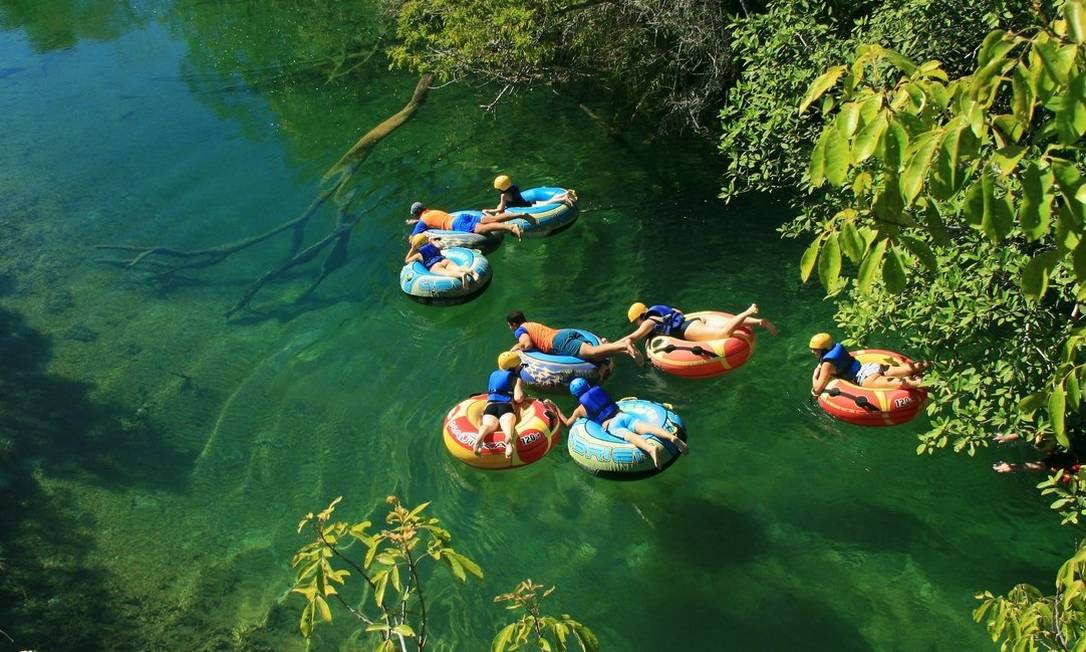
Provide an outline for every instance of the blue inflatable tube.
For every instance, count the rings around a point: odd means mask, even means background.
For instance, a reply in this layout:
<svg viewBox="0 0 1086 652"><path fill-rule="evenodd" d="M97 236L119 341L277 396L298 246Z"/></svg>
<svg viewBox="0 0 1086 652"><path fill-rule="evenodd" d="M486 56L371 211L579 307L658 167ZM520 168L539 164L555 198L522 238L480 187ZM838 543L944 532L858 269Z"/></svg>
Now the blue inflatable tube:
<svg viewBox="0 0 1086 652"><path fill-rule="evenodd" d="M477 249L486 254L496 250L501 243L503 231L492 231L485 235L472 232L435 229L427 229L426 233L433 239L438 237L446 245L452 247L461 247L471 249ZM467 210L463 210L450 213L454 219L469 215L482 216L481 211Z"/></svg>
<svg viewBox="0 0 1086 652"><path fill-rule="evenodd" d="M614 480L632 480L650 477L666 470L680 455L678 449L671 443L650 435L643 435L649 442L661 444L661 467L656 469L648 455L623 439L603 429L601 424L580 417L569 430L567 448L571 457L580 467L598 477ZM635 398L623 398L617 404L622 412L636 415L639 419L662 428L678 436L682 441L686 442L686 430L683 421L668 405Z"/></svg>
<svg viewBox="0 0 1086 652"><path fill-rule="evenodd" d="M423 303L447 305L469 301L483 292L491 281L492 273L488 260L478 250L456 247L443 249L442 254L457 265L471 269L479 275L479 281L469 282L466 287L459 278L437 275L426 269L420 262L416 261L404 266L400 275L401 290L412 298Z"/></svg>
<svg viewBox="0 0 1086 652"><path fill-rule="evenodd" d="M543 237L557 233L569 227L576 219L578 211L578 203L574 195L572 206L561 203L548 203L551 198L568 190L558 187L537 187L526 190L521 193L525 200L532 203L543 202L527 207L519 207L506 209L511 213L522 214L526 217L513 219L509 223L519 225L523 229L524 237Z"/></svg>
<svg viewBox="0 0 1086 652"><path fill-rule="evenodd" d="M608 358L598 363L571 356L549 354L536 351L521 352L522 365L521 378L530 387L545 391L564 391L574 378L584 378L596 384L601 384L612 374L614 367L613 359ZM601 341L596 335L579 329L574 329L581 333L589 343L596 345Z"/></svg>

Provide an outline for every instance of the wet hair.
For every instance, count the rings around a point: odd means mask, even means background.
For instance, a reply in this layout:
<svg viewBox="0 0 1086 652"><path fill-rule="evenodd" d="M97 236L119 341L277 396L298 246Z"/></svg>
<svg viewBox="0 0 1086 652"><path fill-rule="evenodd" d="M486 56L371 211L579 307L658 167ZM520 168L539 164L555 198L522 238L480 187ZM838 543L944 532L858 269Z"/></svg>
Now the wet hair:
<svg viewBox="0 0 1086 652"><path fill-rule="evenodd" d="M507 322L511 325L518 326L526 322L526 318L523 312L519 310L514 310L509 313L506 318Z"/></svg>

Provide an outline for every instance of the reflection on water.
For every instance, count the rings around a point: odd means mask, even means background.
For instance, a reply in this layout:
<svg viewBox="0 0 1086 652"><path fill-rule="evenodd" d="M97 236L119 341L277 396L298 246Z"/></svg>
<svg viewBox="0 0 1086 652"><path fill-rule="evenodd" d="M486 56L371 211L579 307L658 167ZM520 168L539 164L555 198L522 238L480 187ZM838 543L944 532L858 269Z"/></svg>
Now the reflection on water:
<svg viewBox="0 0 1086 652"><path fill-rule="evenodd" d="M252 315L229 323L221 316L253 279L283 259L289 244L274 240L216 266L162 283L93 262L95 242L141 242L196 249L251 236L297 215L320 189L320 175L367 129L401 107L416 80L384 70L374 10L361 3L188 0L154 5L0 0L0 54L13 73L0 73L6 143L0 155L0 463L0 558L0 626L27 649L300 650L297 601L287 595L297 517L343 494L342 514L363 517L392 491L411 503L430 499L462 550L485 567L487 581L462 587L432 582L436 650L482 650L496 629L491 597L526 577L560 586L554 604L594 627L607 650L713 649L980 649L986 637L968 620L975 590L1020 581L1046 582L1071 542L1038 502L1027 478L996 478L972 459L914 457L915 426L869 432L829 421L807 403L808 333L829 323L832 307L795 277L802 244L778 239L774 229L785 217L781 203L759 196L725 208L715 200L719 161L703 143L628 144L612 141L580 112L549 93L525 93L490 116L477 109L490 95L457 85L436 91L413 119L380 145L357 174L363 215L344 264L305 303L291 303L314 278L307 268L266 289ZM611 392L671 402L689 425L692 454L649 482L609 484L581 472L562 450L517 473L487 474L458 465L443 452L438 423L449 406L484 383L496 353L512 343L502 316L514 307L554 325L582 326L613 338L629 330L624 310L633 300L670 302L687 309L735 309L756 300L782 330L777 339L759 333L757 353L743 370L711 382L682 381L620 360ZM484 296L464 306L436 310L404 300L397 286L407 206L416 199L451 209L495 203L488 183L500 171L522 184L570 184L583 199L584 215L571 231L544 241L508 242L490 257L496 277ZM317 649L338 650L350 624L341 618L317 641ZM333 209L315 216L311 239L332 228Z"/></svg>

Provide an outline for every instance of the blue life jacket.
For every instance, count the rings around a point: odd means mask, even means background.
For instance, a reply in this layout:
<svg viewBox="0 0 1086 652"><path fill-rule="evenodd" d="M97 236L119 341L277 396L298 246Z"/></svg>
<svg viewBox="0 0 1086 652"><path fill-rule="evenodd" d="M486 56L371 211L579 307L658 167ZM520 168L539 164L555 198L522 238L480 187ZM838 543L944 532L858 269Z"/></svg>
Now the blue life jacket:
<svg viewBox="0 0 1086 652"><path fill-rule="evenodd" d="M820 363L825 362L831 362L835 367L837 376L846 380L851 380L855 378L861 367L861 363L848 352L842 344L838 343L820 358Z"/></svg>
<svg viewBox="0 0 1086 652"><path fill-rule="evenodd" d="M654 333L661 335L672 336L681 336L682 325L685 320L684 314L680 311L671 307L664 305L653 305L648 309L647 315L659 317L662 321L655 324Z"/></svg>
<svg viewBox="0 0 1086 652"><path fill-rule="evenodd" d="M514 184L502 193L507 196L506 208L526 207L530 207L533 205L523 198L518 186Z"/></svg>
<svg viewBox="0 0 1086 652"><path fill-rule="evenodd" d="M428 243L418 248L418 253L422 255L422 265L428 270L435 264L445 259L440 249L432 244Z"/></svg>
<svg viewBox="0 0 1086 652"><path fill-rule="evenodd" d="M488 401L498 403L511 403L513 399L513 391L517 375L515 370L499 370L491 372L488 383Z"/></svg>
<svg viewBox="0 0 1086 652"><path fill-rule="evenodd" d="M578 398L581 405L585 407L587 418L592 421L601 424L616 415L619 411L618 406L605 391L601 387L595 386L590 389Z"/></svg>

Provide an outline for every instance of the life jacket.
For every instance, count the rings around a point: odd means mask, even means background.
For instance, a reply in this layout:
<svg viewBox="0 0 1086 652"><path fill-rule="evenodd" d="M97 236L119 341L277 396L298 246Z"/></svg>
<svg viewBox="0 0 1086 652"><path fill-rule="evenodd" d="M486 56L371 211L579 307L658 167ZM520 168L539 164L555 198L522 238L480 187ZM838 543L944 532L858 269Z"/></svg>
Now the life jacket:
<svg viewBox="0 0 1086 652"><path fill-rule="evenodd" d="M423 245L418 249L418 253L422 255L422 265L428 270L435 264L444 259L440 249L432 244L428 243Z"/></svg>
<svg viewBox="0 0 1086 652"><path fill-rule="evenodd" d="M648 309L647 315L659 317L661 321L656 323L654 329L654 333L669 336L676 335L681 332L681 328L685 319L684 314L680 311L665 305L653 305Z"/></svg>
<svg viewBox="0 0 1086 652"><path fill-rule="evenodd" d="M825 354L821 357L819 362L832 362L835 368L837 377L847 380L853 380L862 366L860 362L849 353L841 343L838 343Z"/></svg>
<svg viewBox="0 0 1086 652"><path fill-rule="evenodd" d="M488 401L498 403L511 403L513 398L513 391L517 375L515 370L499 370L491 372L488 383Z"/></svg>
<svg viewBox="0 0 1086 652"><path fill-rule="evenodd" d="M597 386L590 389L578 398L579 402L585 408L587 418L592 421L601 424L616 415L619 411L618 406L605 391L600 387Z"/></svg>
<svg viewBox="0 0 1086 652"><path fill-rule="evenodd" d="M506 208L525 207L529 207L533 205L523 198L518 186L514 184L502 193L506 195Z"/></svg>

